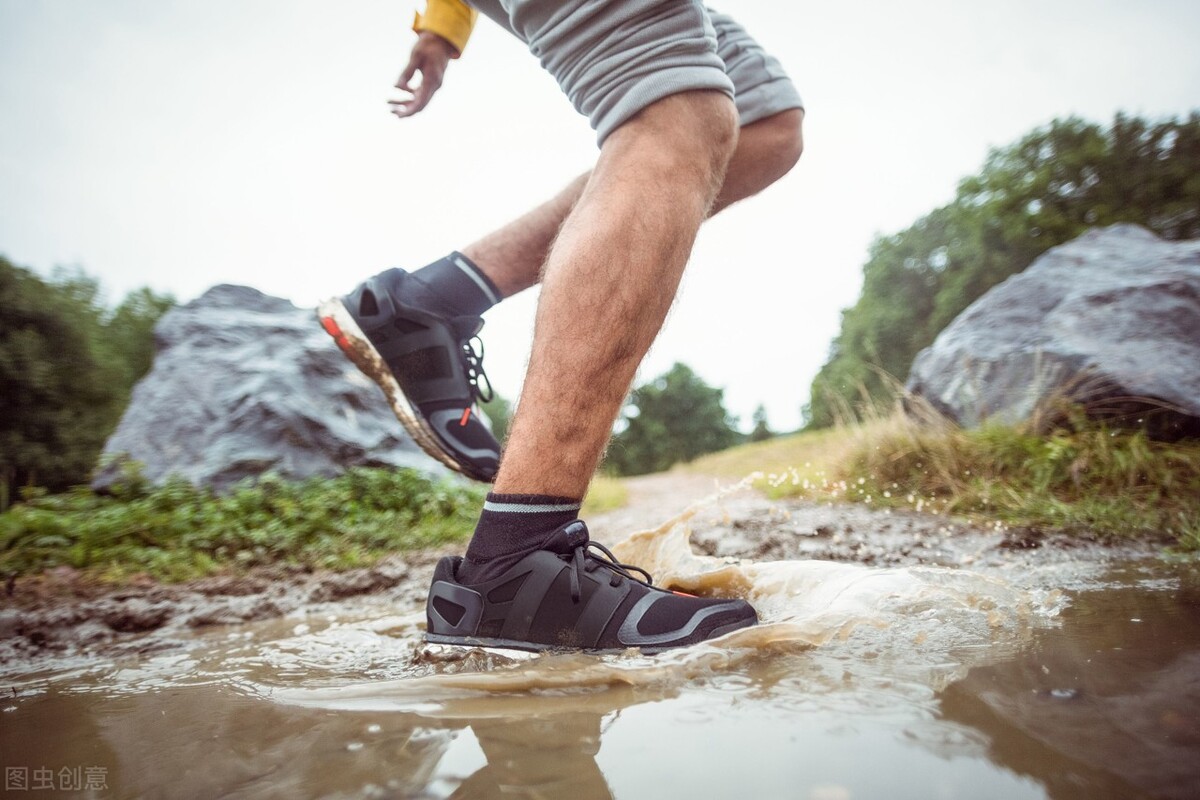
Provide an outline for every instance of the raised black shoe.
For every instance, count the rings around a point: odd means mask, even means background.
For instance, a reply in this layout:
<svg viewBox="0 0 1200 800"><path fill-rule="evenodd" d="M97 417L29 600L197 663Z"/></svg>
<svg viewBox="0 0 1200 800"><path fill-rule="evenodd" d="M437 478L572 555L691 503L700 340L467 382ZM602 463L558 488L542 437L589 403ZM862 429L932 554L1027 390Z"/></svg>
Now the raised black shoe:
<svg viewBox="0 0 1200 800"><path fill-rule="evenodd" d="M452 469L479 481L492 482L498 467L501 446L480 418L477 403L490 401L493 393L482 366L482 344L477 337L484 321L479 316L448 316L440 313L427 287L402 269L390 269L368 280L347 296L326 301L317 308L321 324L347 356L383 390L395 415L422 450Z"/></svg>
<svg viewBox="0 0 1200 800"><path fill-rule="evenodd" d="M590 541L586 525L577 519L555 530L540 546L495 579L476 585L460 584L456 577L462 557L446 557L437 563L427 601L427 641L433 643L542 651L559 649L615 652L637 647L647 654L695 644L757 623L757 613L743 600L701 598L652 586L651 576L640 568L618 563L604 545Z"/></svg>

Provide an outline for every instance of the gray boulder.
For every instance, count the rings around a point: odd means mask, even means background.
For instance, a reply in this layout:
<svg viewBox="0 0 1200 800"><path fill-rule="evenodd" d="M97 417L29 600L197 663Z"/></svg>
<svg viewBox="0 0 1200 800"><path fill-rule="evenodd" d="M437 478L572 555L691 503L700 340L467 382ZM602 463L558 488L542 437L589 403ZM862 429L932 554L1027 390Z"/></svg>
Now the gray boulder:
<svg viewBox="0 0 1200 800"><path fill-rule="evenodd" d="M965 310L916 358L905 388L963 426L973 427L988 419L1010 424L1029 421L1053 424L1062 400L1084 404L1093 416L1147 419L1153 434L1166 437L1200 435L1200 240L1168 242L1140 226L1124 224L1090 231L1077 239L1047 252L1024 271L993 288Z"/></svg>
<svg viewBox="0 0 1200 800"><path fill-rule="evenodd" d="M292 479L337 475L354 466L405 466L440 473L445 471L411 442L391 412L381 391L349 362L317 324L314 312L244 286L220 285L190 303L167 312L155 329L157 351L151 371L134 389L130 405L103 452L114 462L100 471L92 487L103 492L119 477L121 459L141 461L144 476L158 485L174 474L200 486L222 490L243 479L273 472Z"/></svg>

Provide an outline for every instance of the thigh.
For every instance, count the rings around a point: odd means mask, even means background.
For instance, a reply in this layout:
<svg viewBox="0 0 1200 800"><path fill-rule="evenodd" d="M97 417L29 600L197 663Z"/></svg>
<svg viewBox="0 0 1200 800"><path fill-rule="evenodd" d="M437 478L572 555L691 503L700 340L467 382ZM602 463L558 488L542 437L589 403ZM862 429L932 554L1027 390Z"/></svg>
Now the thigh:
<svg viewBox="0 0 1200 800"><path fill-rule="evenodd" d="M726 72L734 86L734 96L741 125L747 125L789 109L803 108L803 100L777 59L768 53L731 17L709 8L708 12L717 36L717 53L724 63Z"/></svg>
<svg viewBox="0 0 1200 800"><path fill-rule="evenodd" d="M732 97L735 90L718 51L718 37L709 15L699 0L511 0L470 0L483 13L498 20L524 41L546 70L552 74L576 109L588 118L601 143L615 129L645 107L665 97L682 92L703 89L720 91Z"/></svg>

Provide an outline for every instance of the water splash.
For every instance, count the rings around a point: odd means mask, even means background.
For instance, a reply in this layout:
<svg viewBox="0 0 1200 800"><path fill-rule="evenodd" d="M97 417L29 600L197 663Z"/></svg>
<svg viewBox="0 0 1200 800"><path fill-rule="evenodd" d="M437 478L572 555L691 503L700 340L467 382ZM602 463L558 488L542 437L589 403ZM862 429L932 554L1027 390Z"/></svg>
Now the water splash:
<svg viewBox="0 0 1200 800"><path fill-rule="evenodd" d="M646 657L635 650L620 655L540 654L428 646L419 643L423 620L418 614L375 630L375 637L392 637L391 655L396 656L395 640L404 642L406 658L392 661L389 674L364 681L360 662L353 680L329 661L314 686L314 670L330 647L329 637L362 653L370 650L364 626L269 643L256 659L282 668L291 658L303 663L307 677L302 683L246 682L242 688L286 704L343 709L403 709L438 701L460 700L478 694L581 692L608 687L672 687L702 678L729 675L748 663L817 648L836 647L844 655L861 655L884 673L937 689L964 673L968 667L1011 652L1038 626L1051 622L1061 603L1049 594L1022 591L1001 580L962 570L931 568L878 568L824 561L754 561L698 555L692 550L690 521L700 509L717 503L732 490L723 491L652 530L636 533L613 548L619 560L647 567L659 584L702 595L743 597L757 608L762 624L686 649Z"/></svg>

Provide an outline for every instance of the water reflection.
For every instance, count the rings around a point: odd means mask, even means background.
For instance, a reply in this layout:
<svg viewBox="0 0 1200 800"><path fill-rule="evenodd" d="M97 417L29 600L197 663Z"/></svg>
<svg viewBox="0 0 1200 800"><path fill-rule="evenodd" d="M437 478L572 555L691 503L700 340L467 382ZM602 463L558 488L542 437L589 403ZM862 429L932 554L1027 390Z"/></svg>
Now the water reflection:
<svg viewBox="0 0 1200 800"><path fill-rule="evenodd" d="M444 704L428 712L321 711L284 706L217 687L187 687L117 697L52 688L4 715L0 744L5 766L52 767L83 765L103 767L109 789L117 796L158 797L205 797L231 794L248 796L513 797L609 798L613 795L597 762L606 718L611 725L623 707L650 699L630 688L581 696L474 698Z"/></svg>
<svg viewBox="0 0 1200 800"><path fill-rule="evenodd" d="M471 727L487 763L463 781L450 796L455 799L494 797L500 795L536 798L579 798L583 800L609 800L613 795L596 761L601 743L601 715L584 712L569 712L514 725L500 719L473 723Z"/></svg>
<svg viewBox="0 0 1200 800"><path fill-rule="evenodd" d="M88 764L105 766L115 796L159 797L258 796L387 797L560 797L737 796L746 792L763 797L935 797L1041 797L1037 787L991 765L983 755L986 744L960 724L936 719L936 696L926 681L905 682L887 676L889 668L877 669L833 648L828 652L779 650L745 657L735 673L717 672L678 684L618 685L584 691L543 690L503 693L469 693L432 702L407 697L402 707L384 693L369 702L361 693L355 708L302 707L218 684L142 686L140 691L113 693L98 685L50 686L42 694L23 698L0 729L5 764ZM937 749L957 742L953 755Z"/></svg>
<svg viewBox="0 0 1200 800"><path fill-rule="evenodd" d="M989 758L1040 781L1053 798L1118 797L1195 797L1200 795L1200 582L1195 569L1183 569L1167 591L1147 591L1136 573L1123 576L1131 585L1080 594L1065 612L1062 628L1036 632L1032 645L1013 659L972 669L966 678L949 686L940 698L942 718L985 730L990 738Z"/></svg>

